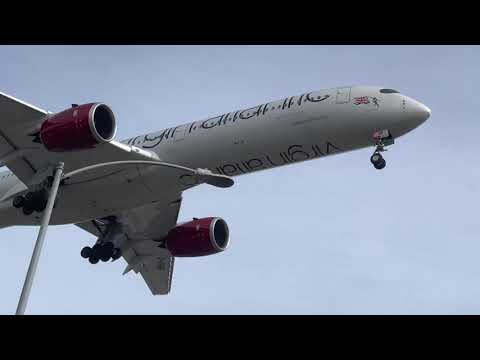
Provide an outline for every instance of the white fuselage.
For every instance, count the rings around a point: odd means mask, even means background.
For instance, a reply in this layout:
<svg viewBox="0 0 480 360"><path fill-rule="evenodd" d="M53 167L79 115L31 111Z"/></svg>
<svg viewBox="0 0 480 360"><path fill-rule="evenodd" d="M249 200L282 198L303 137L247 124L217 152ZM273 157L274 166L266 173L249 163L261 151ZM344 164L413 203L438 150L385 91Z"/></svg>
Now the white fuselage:
<svg viewBox="0 0 480 360"><path fill-rule="evenodd" d="M396 138L415 128L428 118L429 110L422 104L400 93L380 93L380 87L358 86L329 89L290 97L207 119L128 139L124 143L155 152L161 160L193 168L207 168L214 172L230 176L236 176L261 170L362 148L374 145L373 132L386 129ZM61 189L61 210L54 211L51 224L76 223L100 217L178 195L169 193L157 180L154 172L143 173L140 169L135 174L117 176L116 180L98 179ZM9 203L0 203L1 226L38 224L39 216L26 217ZM15 176L4 173L0 175L0 195L6 192L19 181ZM131 181L133 175L137 180Z"/></svg>

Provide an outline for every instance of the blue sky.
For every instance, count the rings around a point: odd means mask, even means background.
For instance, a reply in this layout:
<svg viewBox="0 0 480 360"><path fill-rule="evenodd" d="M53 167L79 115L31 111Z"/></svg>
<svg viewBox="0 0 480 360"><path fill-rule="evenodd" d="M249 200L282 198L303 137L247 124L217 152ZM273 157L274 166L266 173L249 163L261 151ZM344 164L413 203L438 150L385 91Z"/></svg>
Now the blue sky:
<svg viewBox="0 0 480 360"><path fill-rule="evenodd" d="M172 294L153 298L140 276L132 273L122 276L125 262L90 264L78 255L83 246L94 244L94 237L73 226L50 227L26 312L33 314L480 314L480 275L477 201L479 197L478 138L479 133L477 88L480 77L480 48L476 46L0 46L0 90L47 110L60 111L75 103L99 101L109 104L116 114L120 139L306 92L330 87L359 84L384 86L396 89L430 107L433 115L425 124L400 139L386 152L387 168L377 172L370 163L371 148L239 177L234 187L224 190L202 185L185 193L179 220L215 215L227 219L232 236L228 251L210 257L176 260ZM38 229L31 227L14 227L1 230L0 239L2 295L0 299L0 313L12 314L15 310Z"/></svg>

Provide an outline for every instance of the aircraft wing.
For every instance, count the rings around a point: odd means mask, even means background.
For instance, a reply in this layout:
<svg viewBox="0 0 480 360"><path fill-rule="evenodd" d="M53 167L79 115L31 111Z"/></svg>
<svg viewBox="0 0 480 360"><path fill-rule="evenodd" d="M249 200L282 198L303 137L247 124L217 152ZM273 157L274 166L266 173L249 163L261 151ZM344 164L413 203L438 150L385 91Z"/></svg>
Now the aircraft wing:
<svg viewBox="0 0 480 360"><path fill-rule="evenodd" d="M122 255L127 263L124 275L132 270L137 274L139 271L153 295L162 295L170 293L174 263L174 257L170 255L169 251L163 248L159 247L159 241L176 225L181 203L181 197L177 200L169 203L158 202L120 213L116 214L117 220L121 225L123 233L121 234L125 237L122 247ZM76 224L76 225L96 236L100 235L99 229L91 222Z"/></svg>
<svg viewBox="0 0 480 360"><path fill-rule="evenodd" d="M37 130L49 112L31 105L0 92L0 162L0 166L5 165L24 183L28 185L32 182L36 174L46 170L50 165L54 165L60 161L65 163L65 173L91 165L104 162L136 160L155 160L159 159L154 153L115 141L99 145L95 148L76 152L69 152L59 153L47 151L41 144L33 141L32 133ZM108 169L97 169L93 175L96 178L112 171L112 167ZM92 176L91 172L88 176Z"/></svg>
<svg viewBox="0 0 480 360"><path fill-rule="evenodd" d="M158 247L158 243L176 223L181 201L181 194L185 189L204 183L221 187L233 186L233 180L227 176L215 174L207 169L191 169L178 165L159 161L158 157L155 153L114 141L98 145L94 149L60 153L47 151L42 144L33 141L32 135L37 131L48 112L35 107L0 92L0 166L6 165L24 184L28 186L44 179L51 166L64 161L64 186L99 180L125 170L127 166L135 165L139 176L158 172L158 181L169 195L169 199L179 199L171 203L154 203L118 214L113 214L122 225L126 240L122 246L122 253L128 264L126 271L140 272L153 294L164 294L169 293L174 260L167 250ZM98 236L101 228L101 220L76 225ZM12 191L1 198L13 197L18 190ZM108 167L101 167L101 163L116 162ZM88 171L81 173L75 173L87 167Z"/></svg>
<svg viewBox="0 0 480 360"><path fill-rule="evenodd" d="M38 144L31 143L31 138L27 135L39 125L48 112L39 108L16 99L3 93L0 93L0 158L4 158L10 154L21 149L26 150L32 148L39 148ZM23 181L33 176L37 169L30 163L29 159L22 156L13 160L8 163L8 167Z"/></svg>

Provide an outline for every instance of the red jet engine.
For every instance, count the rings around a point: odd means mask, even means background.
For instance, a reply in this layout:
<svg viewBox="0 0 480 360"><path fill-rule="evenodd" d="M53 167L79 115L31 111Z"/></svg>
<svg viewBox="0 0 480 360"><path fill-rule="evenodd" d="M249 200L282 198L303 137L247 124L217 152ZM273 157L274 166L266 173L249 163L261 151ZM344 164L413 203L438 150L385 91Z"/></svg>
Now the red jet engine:
<svg viewBox="0 0 480 360"><path fill-rule="evenodd" d="M227 248L229 241L229 230L227 224L223 219L216 217L209 217L207 218L197 219L180 225L172 229L168 234L165 240L165 245L172 255L176 257L194 257L211 255L223 251Z"/></svg>
<svg viewBox="0 0 480 360"><path fill-rule="evenodd" d="M112 111L107 105L100 103L90 103L88 104L78 105L49 117L42 123L39 135L40 140L47 150L54 152L63 152L83 150L92 148L99 144L109 142L113 139L116 131L116 123L114 115Z"/></svg>

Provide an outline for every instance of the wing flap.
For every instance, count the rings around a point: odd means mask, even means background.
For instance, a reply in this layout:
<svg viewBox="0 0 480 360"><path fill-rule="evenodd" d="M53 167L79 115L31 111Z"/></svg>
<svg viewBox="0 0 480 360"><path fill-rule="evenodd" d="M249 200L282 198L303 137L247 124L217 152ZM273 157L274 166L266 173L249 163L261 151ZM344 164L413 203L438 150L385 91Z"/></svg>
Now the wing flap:
<svg viewBox="0 0 480 360"><path fill-rule="evenodd" d="M121 224L125 240L121 246L123 259L128 263L123 273L126 274L132 271L135 273L140 273L153 295L164 295L169 293L171 288L174 264L174 257L164 248L159 246L159 241L176 225L181 205L181 196L177 200L169 202L158 202L120 213L116 215L117 221ZM83 222L75 225L85 230L98 237L100 233L96 226L91 222Z"/></svg>
<svg viewBox="0 0 480 360"><path fill-rule="evenodd" d="M124 271L124 275L132 270L136 273L140 272L143 278L153 295L164 295L170 293L173 273L174 257L165 249L157 247L159 244L152 241L144 242L141 247L135 246L122 254L128 265Z"/></svg>
<svg viewBox="0 0 480 360"><path fill-rule="evenodd" d="M153 295L167 295L171 290L172 281L175 258L171 256L155 263L151 260L140 272L146 283Z"/></svg>

